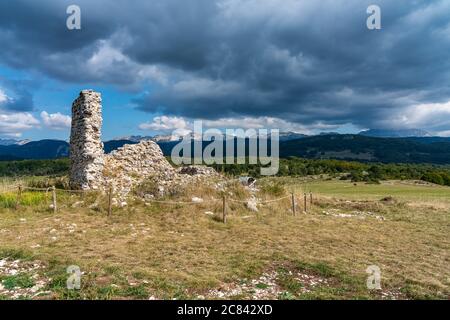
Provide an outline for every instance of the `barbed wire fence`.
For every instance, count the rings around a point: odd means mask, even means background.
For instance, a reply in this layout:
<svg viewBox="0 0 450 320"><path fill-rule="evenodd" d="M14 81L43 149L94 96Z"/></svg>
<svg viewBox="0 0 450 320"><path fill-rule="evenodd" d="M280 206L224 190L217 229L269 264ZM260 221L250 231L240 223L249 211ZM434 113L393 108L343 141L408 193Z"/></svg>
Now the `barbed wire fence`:
<svg viewBox="0 0 450 320"><path fill-rule="evenodd" d="M188 206L193 206L203 204L211 204L222 203L222 219L223 223L227 223L228 207L228 203L234 203L246 205L251 201L256 205L265 205L282 201L287 199L291 199L291 207L292 215L295 216L298 214L298 208L301 213L301 198L303 198L303 212L306 213L314 206L313 194L310 190L309 194L305 192L299 194L292 192L288 195L272 199L265 200L261 200L254 198L251 200L244 200L229 198L224 194L221 199L213 198L208 200L194 201L177 201L142 198L146 203L153 203L165 205ZM17 210L20 208L23 195L25 191L34 192L43 192L46 201L50 206L54 213L57 213L62 201L58 196L58 192L70 195L78 195L84 198L88 194L92 194L95 192L88 190L75 190L60 188L54 186L43 188L23 186L21 183L20 185L4 186L0 192L0 196L6 194L16 194L14 209ZM111 185L106 192L101 195L107 199L106 209L107 216L111 216L113 208L114 190ZM101 194L97 193L96 203ZM51 202L48 203L49 197L51 193Z"/></svg>

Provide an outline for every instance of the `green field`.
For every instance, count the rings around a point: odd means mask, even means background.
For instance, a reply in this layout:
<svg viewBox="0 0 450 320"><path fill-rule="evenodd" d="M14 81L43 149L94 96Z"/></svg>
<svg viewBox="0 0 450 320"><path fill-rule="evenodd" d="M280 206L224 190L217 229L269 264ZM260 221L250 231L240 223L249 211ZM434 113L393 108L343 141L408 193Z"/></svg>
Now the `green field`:
<svg viewBox="0 0 450 320"><path fill-rule="evenodd" d="M444 202L450 202L450 187L444 186L440 186L422 182L410 181L383 181L379 184L353 183L346 181L333 180L331 181L315 181L300 183L301 188L308 192L310 191L321 195L333 197L339 197L348 199L371 200L378 200L384 197L391 196L405 201Z"/></svg>

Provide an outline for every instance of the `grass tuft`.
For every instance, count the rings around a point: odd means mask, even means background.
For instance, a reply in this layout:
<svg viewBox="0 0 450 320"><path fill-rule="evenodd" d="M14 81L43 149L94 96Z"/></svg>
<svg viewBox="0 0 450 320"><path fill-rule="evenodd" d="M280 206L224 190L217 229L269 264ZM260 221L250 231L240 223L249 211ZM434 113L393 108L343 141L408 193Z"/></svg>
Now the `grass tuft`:
<svg viewBox="0 0 450 320"><path fill-rule="evenodd" d="M22 273L21 274L8 276L0 276L0 280L5 289L10 290L11 290L17 287L22 288L29 288L34 287L35 283L31 277L28 274Z"/></svg>

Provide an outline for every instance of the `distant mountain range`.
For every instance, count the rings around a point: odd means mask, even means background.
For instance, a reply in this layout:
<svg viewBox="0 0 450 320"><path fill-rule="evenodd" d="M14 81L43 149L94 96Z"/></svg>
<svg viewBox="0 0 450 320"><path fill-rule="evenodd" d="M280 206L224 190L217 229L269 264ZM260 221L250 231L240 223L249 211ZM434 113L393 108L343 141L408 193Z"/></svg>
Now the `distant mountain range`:
<svg viewBox="0 0 450 320"><path fill-rule="evenodd" d="M431 137L432 135L426 131L419 129L414 129L394 130L372 129L368 129L370 130L366 130L359 133L361 135L375 137L389 137L393 138L410 137Z"/></svg>
<svg viewBox="0 0 450 320"><path fill-rule="evenodd" d="M0 146L18 145L22 145L27 143L32 141L30 140L25 140L7 139L1 139L0 137Z"/></svg>
<svg viewBox="0 0 450 320"><path fill-rule="evenodd" d="M293 132L280 132L279 135L279 140L282 141L287 141L292 140L299 139L303 138L308 137L307 135Z"/></svg>
<svg viewBox="0 0 450 320"><path fill-rule="evenodd" d="M388 138L369 135L365 134L342 134L330 133L314 136L310 136L294 133L280 133L280 157L294 156L318 159L339 159L378 162L450 164L450 138L421 136ZM49 159L65 157L69 156L69 145L66 141L54 140L43 140L24 143L18 143L6 145L0 143L0 160L43 159ZM110 152L126 144L133 144L143 140L153 140L159 144L165 155L170 155L172 149L178 142L167 136L150 137L130 136L104 142L105 152ZM203 141L203 148L210 143ZM391 130L383 134L395 134ZM374 132L379 136L381 131Z"/></svg>
<svg viewBox="0 0 450 320"><path fill-rule="evenodd" d="M49 159L56 158L67 157L69 153L69 145L67 142L58 140L42 140L38 141L32 141L24 144L20 144L0 145L0 160L39 159Z"/></svg>
<svg viewBox="0 0 450 320"><path fill-rule="evenodd" d="M417 129L390 130L378 129L368 129L370 130L365 130L358 133L360 135L373 137L394 138L417 137L432 137L432 135L425 130ZM135 142L139 142L145 140L150 140L156 142L178 141L182 138L169 135L157 135L155 136L127 136L114 139L117 140L126 140ZM312 137L307 135L299 133L293 132L280 132L279 137L280 141L285 141L294 140L307 137ZM334 135L339 135L339 132L322 132L318 134L319 136ZM234 138L230 136L227 139ZM440 136L435 138L441 138Z"/></svg>
<svg viewBox="0 0 450 320"><path fill-rule="evenodd" d="M165 142L180 141L182 138L178 136L168 135L145 136L134 135L130 136L120 137L113 140L120 141L125 140L134 142L138 142L146 140L150 140L156 142ZM280 141L285 141L303 138L308 136L304 134L292 132L280 132L279 137ZM235 136L228 136L227 139L233 139ZM190 134L191 137L195 138L193 134ZM199 136L198 139L202 139Z"/></svg>

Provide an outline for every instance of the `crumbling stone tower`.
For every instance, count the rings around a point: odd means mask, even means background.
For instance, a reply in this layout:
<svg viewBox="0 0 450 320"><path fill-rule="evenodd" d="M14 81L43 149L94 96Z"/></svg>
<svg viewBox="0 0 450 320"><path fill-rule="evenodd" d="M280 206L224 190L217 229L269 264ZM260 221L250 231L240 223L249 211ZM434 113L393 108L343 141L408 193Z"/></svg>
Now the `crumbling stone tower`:
<svg viewBox="0 0 450 320"><path fill-rule="evenodd" d="M72 120L70 142L70 158L71 162L70 173L70 185L72 189L106 191L112 188L114 195L112 199L113 205L123 204L128 194L132 191L134 187L142 183L146 179L150 178L158 183L159 194L163 194L173 186L179 186L183 183L200 181L201 176L208 177L218 173L209 170L196 168L193 172L174 169L164 156L160 147L154 141L142 141L137 144L125 145L105 156L101 136L102 117L101 112L101 94L91 90L83 90L72 106Z"/></svg>
<svg viewBox="0 0 450 320"><path fill-rule="evenodd" d="M97 189L102 179L102 174L104 162L104 155L103 144L101 141L101 128L102 124L101 105L101 94L90 90L83 90L77 99L73 102L72 109L72 118L70 142L70 158L71 162L70 177L70 184L71 188L84 190L93 189Z"/></svg>

